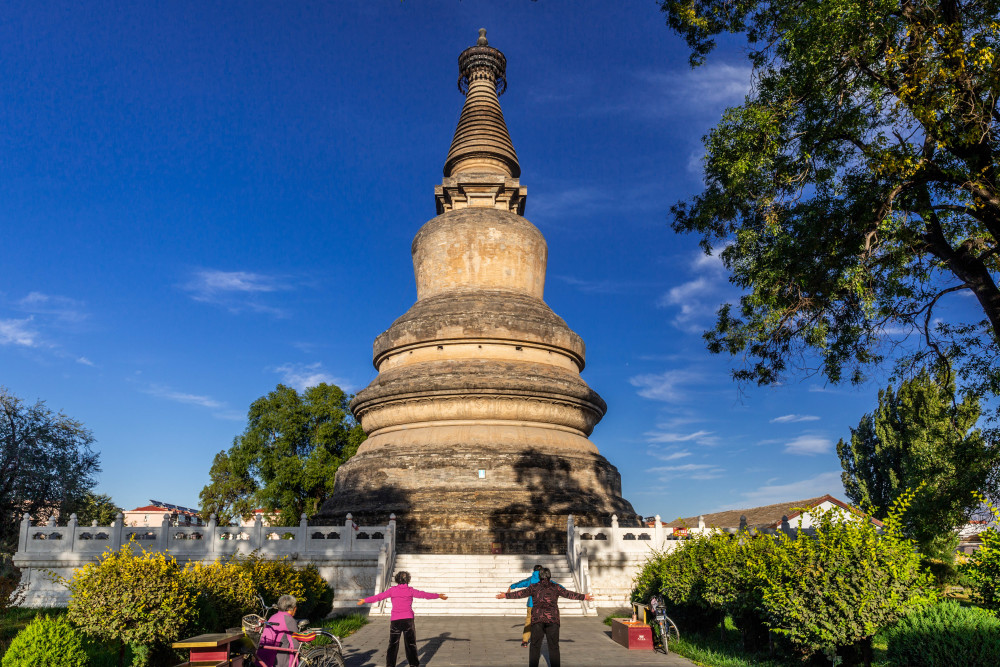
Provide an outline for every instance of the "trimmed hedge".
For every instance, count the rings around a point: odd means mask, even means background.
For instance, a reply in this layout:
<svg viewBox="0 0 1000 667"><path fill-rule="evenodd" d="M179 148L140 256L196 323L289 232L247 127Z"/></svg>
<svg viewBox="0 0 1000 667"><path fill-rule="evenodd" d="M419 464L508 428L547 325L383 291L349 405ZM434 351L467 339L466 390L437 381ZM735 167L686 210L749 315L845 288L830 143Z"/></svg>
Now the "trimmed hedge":
<svg viewBox="0 0 1000 667"><path fill-rule="evenodd" d="M987 610L973 607L964 607L953 601L943 601L923 608L901 619L888 633L888 657L893 665L900 667L993 667L1000 664L1000 619Z"/></svg>
<svg viewBox="0 0 1000 667"><path fill-rule="evenodd" d="M81 634L64 617L38 616L30 623L14 638L2 659L2 667L89 667L90 663Z"/></svg>

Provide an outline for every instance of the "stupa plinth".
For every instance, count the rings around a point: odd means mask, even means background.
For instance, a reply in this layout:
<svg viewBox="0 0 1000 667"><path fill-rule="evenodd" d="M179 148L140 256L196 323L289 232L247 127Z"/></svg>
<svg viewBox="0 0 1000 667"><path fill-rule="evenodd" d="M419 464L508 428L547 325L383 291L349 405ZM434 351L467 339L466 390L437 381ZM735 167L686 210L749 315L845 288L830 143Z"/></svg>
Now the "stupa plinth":
<svg viewBox="0 0 1000 667"><path fill-rule="evenodd" d="M506 87L506 61L502 53L489 45L482 29L477 44L460 54L459 90L467 95L435 198L437 215L421 228L411 244L418 301L374 342L373 363L380 374L352 400L351 408L369 437L337 474L334 494L321 509L322 521L338 518L349 512L367 524L385 520L391 512L399 518L401 550L455 553L486 553L497 543L504 553L559 553L565 550L566 516L572 514L584 523L606 522L615 513L624 526L636 521L633 507L621 497L620 475L587 437L606 412L605 402L579 377L585 362L585 343L543 301L548 246L541 232L523 216L527 193L519 182L520 168L497 97Z"/></svg>

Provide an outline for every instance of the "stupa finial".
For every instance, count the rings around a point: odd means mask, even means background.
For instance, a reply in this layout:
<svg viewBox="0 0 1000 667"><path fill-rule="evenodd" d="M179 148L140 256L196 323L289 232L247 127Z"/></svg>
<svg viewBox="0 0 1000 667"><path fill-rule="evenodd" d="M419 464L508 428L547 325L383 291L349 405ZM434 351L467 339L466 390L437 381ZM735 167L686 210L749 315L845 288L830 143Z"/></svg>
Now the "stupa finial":
<svg viewBox="0 0 1000 667"><path fill-rule="evenodd" d="M486 37L487 30L484 28L479 28L479 37L477 41L477 45L482 46L488 46L488 41Z"/></svg>

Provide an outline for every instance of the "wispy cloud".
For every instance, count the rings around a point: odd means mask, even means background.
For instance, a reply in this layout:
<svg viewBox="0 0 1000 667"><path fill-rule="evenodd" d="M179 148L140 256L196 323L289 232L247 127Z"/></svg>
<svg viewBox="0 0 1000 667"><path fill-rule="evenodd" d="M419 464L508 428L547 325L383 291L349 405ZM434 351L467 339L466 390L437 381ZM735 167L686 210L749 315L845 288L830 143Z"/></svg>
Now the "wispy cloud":
<svg viewBox="0 0 1000 667"><path fill-rule="evenodd" d="M175 391L165 386L156 384L152 384L141 390L142 392L155 397L183 404L193 405L213 409L220 409L225 407L224 403L216 400L208 396Z"/></svg>
<svg viewBox="0 0 1000 667"><path fill-rule="evenodd" d="M681 401L688 398L690 385L703 380L703 375L687 370L669 370L659 374L644 374L635 376L629 379L630 384L639 389L638 394L642 397L660 401L673 402Z"/></svg>
<svg viewBox="0 0 1000 667"><path fill-rule="evenodd" d="M699 252L689 261L689 271L696 277L669 289L657 302L658 307L680 309L671 323L684 332L699 334L707 328L720 304L727 300L727 295L733 291L726 279L726 271L718 252L707 256L704 252Z"/></svg>
<svg viewBox="0 0 1000 667"><path fill-rule="evenodd" d="M591 280L581 279L565 275L558 275L554 277L571 286L575 287L581 292L589 294L618 294L633 290L635 287L634 283L622 281L615 281L606 279L602 280Z"/></svg>
<svg viewBox="0 0 1000 667"><path fill-rule="evenodd" d="M39 292L32 292L15 303L16 308L23 312L50 316L64 323L79 323L89 318L89 314L85 311L83 302L68 297L56 295L49 295Z"/></svg>
<svg viewBox="0 0 1000 667"><path fill-rule="evenodd" d="M832 451L833 443L830 439L814 435L803 434L785 444L784 453L796 455L814 455L825 454Z"/></svg>
<svg viewBox="0 0 1000 667"><path fill-rule="evenodd" d="M323 369L322 363L318 362L312 364L292 363L287 363L273 369L282 376L282 383L292 387L299 391L303 391L307 388L323 383L336 385L345 391L352 391L351 383L347 381L334 376Z"/></svg>
<svg viewBox="0 0 1000 667"><path fill-rule="evenodd" d="M647 451L648 454L653 457L663 461L671 461L686 458L692 455L691 451L684 449L668 448L662 449L655 446L650 447Z"/></svg>
<svg viewBox="0 0 1000 667"><path fill-rule="evenodd" d="M690 463L681 465L667 466L658 466L650 468L649 471L657 475L661 481L666 481L680 477L687 479L700 480L705 480L716 479L722 476L725 471L724 469L714 464L701 464Z"/></svg>
<svg viewBox="0 0 1000 667"><path fill-rule="evenodd" d="M817 416L809 415L787 414L769 420L770 423L794 423L811 421L815 421L821 418Z"/></svg>
<svg viewBox="0 0 1000 667"><path fill-rule="evenodd" d="M767 483L755 490L742 494L744 501L740 503L724 507L719 509L729 509L750 506L757 506L801 500L829 494L843 499L844 495L840 472L825 472L810 478L782 484Z"/></svg>
<svg viewBox="0 0 1000 667"><path fill-rule="evenodd" d="M196 301L222 306L234 313L246 311L282 316L285 312L279 308L268 305L261 301L262 295L290 289L288 285L284 284L278 277L243 271L225 271L209 269L194 272L189 280L180 286Z"/></svg>
<svg viewBox="0 0 1000 667"><path fill-rule="evenodd" d="M12 345L33 348L43 346L38 331L31 326L34 318L31 317L23 319L10 319L0 320L0 345Z"/></svg>
<svg viewBox="0 0 1000 667"><path fill-rule="evenodd" d="M645 433L646 441L652 443L669 443L692 442L704 446L713 446L719 444L719 438L714 435L712 431L702 430L690 433L686 433L655 431Z"/></svg>
<svg viewBox="0 0 1000 667"><path fill-rule="evenodd" d="M95 366L94 362L85 357L81 356L76 359L76 362L82 365L93 367Z"/></svg>

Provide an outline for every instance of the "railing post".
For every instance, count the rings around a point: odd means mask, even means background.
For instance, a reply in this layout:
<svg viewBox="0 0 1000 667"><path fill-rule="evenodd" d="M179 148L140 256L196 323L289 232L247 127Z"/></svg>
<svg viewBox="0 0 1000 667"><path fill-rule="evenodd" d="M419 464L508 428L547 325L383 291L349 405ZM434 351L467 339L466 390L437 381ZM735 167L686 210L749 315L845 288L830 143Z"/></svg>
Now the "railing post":
<svg viewBox="0 0 1000 667"><path fill-rule="evenodd" d="M347 513L345 520L345 531L348 540L347 547L347 551L353 551L354 547L355 535L353 517L351 513Z"/></svg>
<svg viewBox="0 0 1000 667"><path fill-rule="evenodd" d="M300 520L297 532L296 541L298 548L298 553L304 555L308 549L310 544L308 532L308 522L306 513L302 512L300 516Z"/></svg>
<svg viewBox="0 0 1000 667"><path fill-rule="evenodd" d="M573 515L569 515L567 519L567 554L571 556L571 566L572 564L572 554L574 553L575 531L574 520Z"/></svg>
<svg viewBox="0 0 1000 667"><path fill-rule="evenodd" d="M611 530L612 536L611 542L615 550L616 551L620 551L620 547L619 524L617 515L613 513L612 518L612 523Z"/></svg>
<svg viewBox="0 0 1000 667"><path fill-rule="evenodd" d="M171 543L170 536L170 515L165 512L162 516L157 542L158 550L162 552L169 552Z"/></svg>
<svg viewBox="0 0 1000 667"><path fill-rule="evenodd" d="M258 550L263 548L263 530L262 513L255 513L255 517L253 527L253 531L251 537L251 544L252 550Z"/></svg>
<svg viewBox="0 0 1000 667"><path fill-rule="evenodd" d="M123 531L124 517L122 513L118 512L111 527L110 543L114 551L119 550L123 542Z"/></svg>
<svg viewBox="0 0 1000 667"><path fill-rule="evenodd" d="M217 534L217 517L215 513L210 514L210 515L206 530L206 539L208 539L210 543L208 551L213 554L217 552L219 546L218 543L219 542Z"/></svg>
<svg viewBox="0 0 1000 667"><path fill-rule="evenodd" d="M663 526L660 515L656 514L654 522L654 542L656 545L656 549L662 549L664 544L664 535Z"/></svg>
<svg viewBox="0 0 1000 667"><path fill-rule="evenodd" d="M76 513L71 513L67 526L67 530L69 542L69 551L75 551L76 539L76 534L78 526L78 518Z"/></svg>
<svg viewBox="0 0 1000 667"><path fill-rule="evenodd" d="M18 551L23 553L27 552L30 536L31 521L30 514L26 512L23 516L20 527Z"/></svg>
<svg viewBox="0 0 1000 667"><path fill-rule="evenodd" d="M580 552L580 579L584 594L590 594L589 569L589 564L587 548L583 547ZM591 603L584 601L585 608L590 608Z"/></svg>

